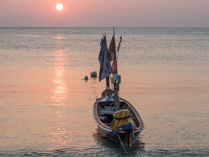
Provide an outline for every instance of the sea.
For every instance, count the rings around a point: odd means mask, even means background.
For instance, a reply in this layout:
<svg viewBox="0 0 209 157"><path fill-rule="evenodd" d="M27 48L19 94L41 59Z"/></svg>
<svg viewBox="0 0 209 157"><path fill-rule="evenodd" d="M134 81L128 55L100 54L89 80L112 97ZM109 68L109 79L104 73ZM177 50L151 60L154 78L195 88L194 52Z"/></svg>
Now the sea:
<svg viewBox="0 0 209 157"><path fill-rule="evenodd" d="M90 73L96 71L98 75L100 65L98 59L101 38L106 34L108 46L114 32L113 28L109 27L89 28L6 28L0 27L0 156L33 156L104 157L119 157L123 156L134 157L192 156L196 157L200 156L204 157L209 156L209 28L133 28L115 27L116 47L122 35L122 40L118 56L118 72L121 76L120 96L133 104L138 111L144 122L145 128L135 142L128 148L122 149L120 143L114 143L101 135L92 115L92 106L105 88L105 80L99 82L98 78L91 78ZM89 80L84 80L84 76L88 76Z"/></svg>

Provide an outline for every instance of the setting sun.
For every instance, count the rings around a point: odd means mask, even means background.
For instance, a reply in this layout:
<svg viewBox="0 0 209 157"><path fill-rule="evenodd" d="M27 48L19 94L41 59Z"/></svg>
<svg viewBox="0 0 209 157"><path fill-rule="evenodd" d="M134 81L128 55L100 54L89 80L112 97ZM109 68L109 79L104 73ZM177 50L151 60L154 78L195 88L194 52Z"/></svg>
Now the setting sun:
<svg viewBox="0 0 209 157"><path fill-rule="evenodd" d="M56 7L56 9L60 11L63 10L63 5L61 4L57 4Z"/></svg>

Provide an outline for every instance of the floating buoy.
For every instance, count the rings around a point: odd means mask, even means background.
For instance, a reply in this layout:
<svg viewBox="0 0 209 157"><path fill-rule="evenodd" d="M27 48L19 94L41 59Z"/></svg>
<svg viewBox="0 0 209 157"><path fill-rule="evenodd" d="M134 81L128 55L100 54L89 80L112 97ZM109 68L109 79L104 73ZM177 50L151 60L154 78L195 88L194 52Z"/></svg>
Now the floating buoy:
<svg viewBox="0 0 209 157"><path fill-rule="evenodd" d="M84 76L86 77L83 79L88 80L88 76Z"/></svg>
<svg viewBox="0 0 209 157"><path fill-rule="evenodd" d="M91 77L97 77L97 72L95 71L93 72L91 72Z"/></svg>

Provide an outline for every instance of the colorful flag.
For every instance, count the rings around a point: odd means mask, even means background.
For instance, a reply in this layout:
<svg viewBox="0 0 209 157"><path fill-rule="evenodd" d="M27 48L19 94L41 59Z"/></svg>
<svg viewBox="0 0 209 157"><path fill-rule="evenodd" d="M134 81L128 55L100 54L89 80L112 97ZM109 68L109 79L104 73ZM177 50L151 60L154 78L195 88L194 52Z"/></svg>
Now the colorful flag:
<svg viewBox="0 0 209 157"><path fill-rule="evenodd" d="M99 59L98 57L100 64L99 80L100 81L107 77L111 74L112 70L111 68L111 64L109 60L108 52L107 47L106 35L104 35L100 43L101 48L100 50Z"/></svg>
<svg viewBox="0 0 209 157"><path fill-rule="evenodd" d="M110 43L108 52L109 54L109 58L111 62L112 60L112 69L113 73L117 73L117 62L116 58L115 43L115 39L114 34L113 36Z"/></svg>

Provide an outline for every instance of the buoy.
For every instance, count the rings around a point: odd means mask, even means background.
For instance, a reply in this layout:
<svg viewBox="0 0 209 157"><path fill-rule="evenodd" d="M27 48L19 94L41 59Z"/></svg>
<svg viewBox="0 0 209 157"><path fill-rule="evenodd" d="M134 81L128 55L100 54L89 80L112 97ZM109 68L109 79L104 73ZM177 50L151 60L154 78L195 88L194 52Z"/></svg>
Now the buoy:
<svg viewBox="0 0 209 157"><path fill-rule="evenodd" d="M91 77L97 77L97 72L95 71L91 73Z"/></svg>
<svg viewBox="0 0 209 157"><path fill-rule="evenodd" d="M88 76L84 76L86 77L83 79L88 80Z"/></svg>

